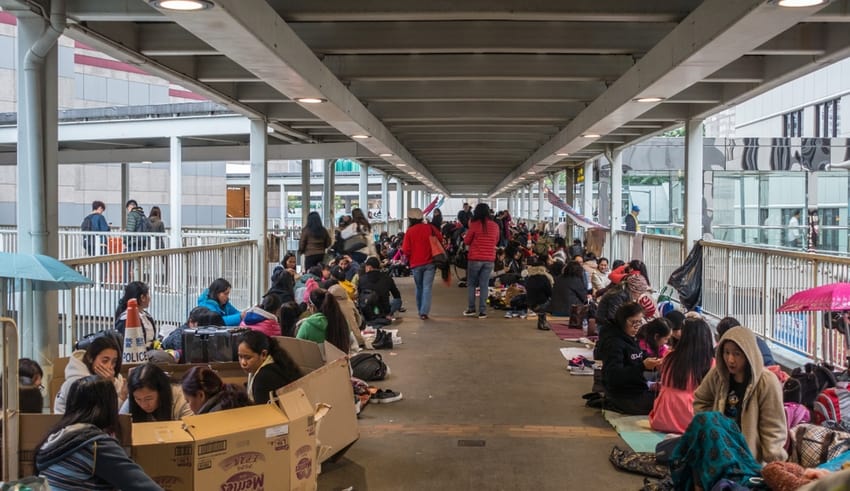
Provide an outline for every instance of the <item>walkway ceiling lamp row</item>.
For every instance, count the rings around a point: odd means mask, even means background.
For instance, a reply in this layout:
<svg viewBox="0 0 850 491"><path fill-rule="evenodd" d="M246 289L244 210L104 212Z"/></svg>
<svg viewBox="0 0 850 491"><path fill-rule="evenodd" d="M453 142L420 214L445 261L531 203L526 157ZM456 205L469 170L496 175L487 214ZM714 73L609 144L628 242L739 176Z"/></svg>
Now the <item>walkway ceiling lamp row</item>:
<svg viewBox="0 0 850 491"><path fill-rule="evenodd" d="M180 11L196 11L209 9L213 7L214 3L208 0L149 0L149 2L153 7L165 10Z"/></svg>

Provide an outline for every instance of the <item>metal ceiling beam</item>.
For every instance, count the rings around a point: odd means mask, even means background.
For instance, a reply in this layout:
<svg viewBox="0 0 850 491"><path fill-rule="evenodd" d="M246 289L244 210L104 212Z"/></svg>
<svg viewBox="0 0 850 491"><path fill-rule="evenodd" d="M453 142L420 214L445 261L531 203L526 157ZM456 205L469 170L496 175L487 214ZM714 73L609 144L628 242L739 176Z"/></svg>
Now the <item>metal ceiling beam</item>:
<svg viewBox="0 0 850 491"><path fill-rule="evenodd" d="M605 84L599 81L582 82L498 80L482 81L473 80L462 81L418 80L414 81L380 82L352 81L347 88L363 102L447 102L480 101L563 102L575 101L580 102L590 102L607 90Z"/></svg>
<svg viewBox="0 0 850 491"><path fill-rule="evenodd" d="M573 102L551 102L545 103L533 102L442 102L420 103L368 103L368 109L377 117L385 121L407 121L490 120L509 120L513 119L562 121L573 117L586 107L585 103Z"/></svg>
<svg viewBox="0 0 850 491"><path fill-rule="evenodd" d="M87 23L87 27L102 34L134 51L139 52L146 56L162 56L217 55L216 51L208 45L175 24L164 22L160 17L160 22L143 23L137 22L115 22L91 21Z"/></svg>
<svg viewBox="0 0 850 491"><path fill-rule="evenodd" d="M373 55L327 56L322 60L340 80L349 81L361 80L372 81L465 80L506 80L597 81L614 80L635 64L633 58L625 55L546 55L532 56L516 54L433 54L416 56L396 55Z"/></svg>
<svg viewBox="0 0 850 491"><path fill-rule="evenodd" d="M361 143L377 154L387 152L394 155L388 160L395 165L405 163L423 175L423 180L430 180L439 191L442 187L438 180L403 147L378 119L367 110L321 62L265 0L216 0L215 8L191 13L164 12L167 17L210 45L252 74L293 100L302 97L320 97L328 101L323 104L305 105L306 109L347 135L364 134L372 137ZM229 81L207 76L202 81Z"/></svg>
<svg viewBox="0 0 850 491"><path fill-rule="evenodd" d="M698 82L811 15L822 7L787 9L759 0L739 0L735 2L720 0L705 0L667 36L610 87L608 91L596 100L561 131L491 190L495 192L532 168L545 168L559 161L556 152L574 153L593 143L581 135L592 132L603 135L653 110L652 104L634 102L635 97L676 94ZM687 109L688 115L692 114L693 104L663 104L656 109L660 112Z"/></svg>
<svg viewBox="0 0 850 491"><path fill-rule="evenodd" d="M429 22L426 29L419 29L411 22L319 22L288 24L315 53L340 55L367 54L523 53L548 54L623 54L645 53L675 27L676 23L567 22L491 21L482 20L466 22L440 21Z"/></svg>
<svg viewBox="0 0 850 491"><path fill-rule="evenodd" d="M449 0L435 0L427 2L416 0L375 0L359 3L354 8L349 0L268 0L286 21L309 22L346 21L390 21L497 20L636 22L678 22L699 4L699 0L644 0L639 3L625 2L621 0L573 0L569 2L554 2L519 0L511 0L495 2L491 0L465 0L461 2Z"/></svg>
<svg viewBox="0 0 850 491"><path fill-rule="evenodd" d="M163 18L160 13L145 2L141 2L137 0L67 0L67 12L69 17L81 22L91 22L104 21L110 22L123 21L150 22L162 22Z"/></svg>
<svg viewBox="0 0 850 491"><path fill-rule="evenodd" d="M826 48L828 24L807 22L794 26L748 53L752 55L812 55L816 56L823 54Z"/></svg>

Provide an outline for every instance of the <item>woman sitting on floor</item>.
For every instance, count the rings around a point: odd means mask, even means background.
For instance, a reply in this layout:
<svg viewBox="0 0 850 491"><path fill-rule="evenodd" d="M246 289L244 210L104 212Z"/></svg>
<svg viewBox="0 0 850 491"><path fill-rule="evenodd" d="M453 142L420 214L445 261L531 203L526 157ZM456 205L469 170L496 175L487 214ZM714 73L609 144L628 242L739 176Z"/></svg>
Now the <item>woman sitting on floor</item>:
<svg viewBox="0 0 850 491"><path fill-rule="evenodd" d="M664 358L670 350L667 344L671 336L672 332L671 324L665 318L656 318L644 325L638 333L637 338L639 342L639 346L646 352L649 357Z"/></svg>
<svg viewBox="0 0 850 491"><path fill-rule="evenodd" d="M661 359L647 357L645 352L640 348L635 337L639 329L643 324L643 309L638 303L628 302L618 308L615 315L615 327L602 332L605 337L604 358L602 371L607 402L616 410L625 414L646 415L652 410L655 393L650 390L643 372L655 370L661 363Z"/></svg>
<svg viewBox="0 0 850 491"><path fill-rule="evenodd" d="M665 357L660 370L660 390L648 419L653 430L666 433L683 433L693 418L694 392L712 366L715 351L710 327L703 319L687 319L677 349L671 352Z"/></svg>

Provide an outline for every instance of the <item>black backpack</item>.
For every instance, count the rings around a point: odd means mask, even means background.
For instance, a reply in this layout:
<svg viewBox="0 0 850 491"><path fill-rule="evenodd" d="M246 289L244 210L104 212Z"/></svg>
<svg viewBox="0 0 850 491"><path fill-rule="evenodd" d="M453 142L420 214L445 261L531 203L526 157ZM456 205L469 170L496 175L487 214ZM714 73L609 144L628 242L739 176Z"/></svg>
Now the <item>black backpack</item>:
<svg viewBox="0 0 850 491"><path fill-rule="evenodd" d="M828 388L835 387L837 383L835 375L830 366L808 363L802 368L798 367L793 370L789 379L783 384L783 402L792 402L802 404L811 410L817 397L824 389Z"/></svg>
<svg viewBox="0 0 850 491"><path fill-rule="evenodd" d="M368 290L363 290L358 294L357 306L364 320L367 322L374 320L381 315L379 297L376 291Z"/></svg>
<svg viewBox="0 0 850 491"><path fill-rule="evenodd" d="M152 232L152 224L149 217L146 216L142 211L138 211L140 218L136 222L133 232L148 233Z"/></svg>
<svg viewBox="0 0 850 491"><path fill-rule="evenodd" d="M376 353L360 353L351 357L350 362L353 376L365 381L380 381L386 378L388 371L387 365L383 362L380 354Z"/></svg>

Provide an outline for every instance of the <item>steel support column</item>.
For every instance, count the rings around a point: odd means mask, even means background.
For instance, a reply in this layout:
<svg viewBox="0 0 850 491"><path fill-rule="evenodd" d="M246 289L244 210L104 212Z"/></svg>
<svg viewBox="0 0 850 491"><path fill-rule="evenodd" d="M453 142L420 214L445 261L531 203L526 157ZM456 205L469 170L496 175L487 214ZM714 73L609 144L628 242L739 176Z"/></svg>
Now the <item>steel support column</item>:
<svg viewBox="0 0 850 491"><path fill-rule="evenodd" d="M612 156L611 165L611 186L610 198L611 202L610 217L611 240L610 249L610 260L621 257L621 251L617 250L616 245L618 242L615 235L622 230L622 219L623 205L622 200L623 178L623 155L622 151L615 151Z"/></svg>
<svg viewBox="0 0 850 491"><path fill-rule="evenodd" d="M582 211L583 215L593 220L593 212L594 208L593 201L593 173L595 160L589 160L584 162L584 177L583 196Z"/></svg>
<svg viewBox="0 0 850 491"><path fill-rule="evenodd" d="M323 220L324 226L330 230L335 226L335 175L336 159L328 159L323 161L323 189L322 198Z"/></svg>
<svg viewBox="0 0 850 491"><path fill-rule="evenodd" d="M702 235L703 197L703 122L699 120L688 120L686 124L685 175L685 231L684 235L685 239L684 245L686 254L696 241L700 240Z"/></svg>
<svg viewBox="0 0 850 491"><path fill-rule="evenodd" d="M182 184L182 143L181 138L173 136L170 139L170 170L169 174L170 188L169 205L170 203L170 225L171 223L170 237L171 247L182 247L182 199L183 195Z"/></svg>
<svg viewBox="0 0 850 491"><path fill-rule="evenodd" d="M266 242L267 230L267 179L268 175L267 154L267 140L268 136L266 122L259 119L251 119L250 128L250 238L258 243L255 283L251 298L260 298L268 282L268 263Z"/></svg>
<svg viewBox="0 0 850 491"><path fill-rule="evenodd" d="M381 206L382 220L387 226L388 231L389 213L389 175L384 173L381 177Z"/></svg>
<svg viewBox="0 0 850 491"><path fill-rule="evenodd" d="M360 173L359 196L359 208L363 211L364 215L368 215L369 208L368 199L368 188L369 184L368 177L368 167L365 163L360 163Z"/></svg>
<svg viewBox="0 0 850 491"><path fill-rule="evenodd" d="M301 160L301 208L302 206L301 226L306 225L307 217L310 211L311 195L311 162L308 158Z"/></svg>

